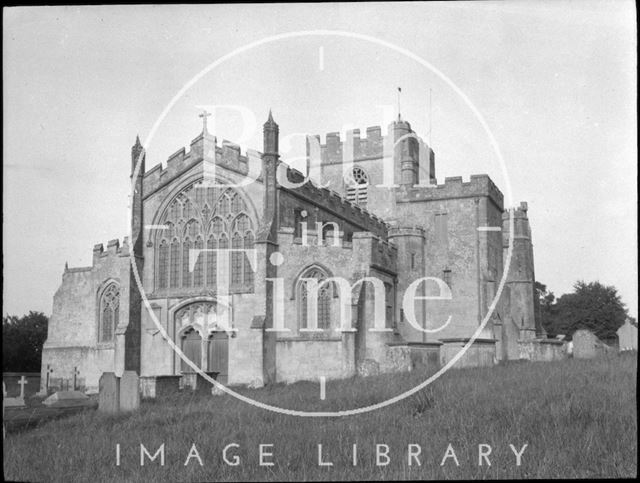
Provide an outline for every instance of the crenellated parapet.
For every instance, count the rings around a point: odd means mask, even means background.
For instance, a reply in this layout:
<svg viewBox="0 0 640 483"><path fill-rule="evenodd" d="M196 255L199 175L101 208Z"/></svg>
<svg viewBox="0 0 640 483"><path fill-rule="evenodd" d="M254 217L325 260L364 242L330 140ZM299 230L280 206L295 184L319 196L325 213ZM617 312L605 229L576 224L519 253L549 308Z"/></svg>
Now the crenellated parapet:
<svg viewBox="0 0 640 483"><path fill-rule="evenodd" d="M143 197L154 192L203 160L245 176L249 173L249 162L252 158L256 163L260 163L262 154L254 150L247 150L246 154L242 154L240 146L224 139L221 145L217 145L216 137L208 133L202 133L191 142L189 152L183 147L168 157L165 168L161 162L145 173L143 187Z"/></svg>
<svg viewBox="0 0 640 483"><path fill-rule="evenodd" d="M507 247L509 243L510 223L510 219L513 214L514 225L513 228L514 239L526 240L531 241L531 232L528 217L528 206L527 202L521 202L518 207L509 208L503 212L502 216L503 228L503 246Z"/></svg>
<svg viewBox="0 0 640 483"><path fill-rule="evenodd" d="M127 236L122 239L122 245L119 239L113 239L108 241L106 250L104 249L104 245L101 243L94 245L93 252L93 266L95 267L98 262L102 259L110 257L127 257L130 253L129 240Z"/></svg>
<svg viewBox="0 0 640 483"><path fill-rule="evenodd" d="M319 134L314 136L319 145L322 165L342 164L346 158L345 154L351 153L353 161L381 158L385 153L385 139L388 143L388 149L393 151L393 144L400 136L411 133L406 140L407 145L411 146L413 155L417 158L418 154L418 145L421 144L431 152L424 142L411 128L409 122L401 121L390 124L383 135L382 127L378 126L367 127L365 137L361 137L361 129L346 130L346 139L342 140L339 132L326 133L324 145Z"/></svg>
<svg viewBox="0 0 640 483"><path fill-rule="evenodd" d="M431 186L416 186L407 188L403 186L398 193L398 202L411 202L467 198L485 196L492 200L499 209L503 210L504 198L502 193L489 176L485 174L479 175L471 175L470 181L464 182L462 177L446 177L444 183Z"/></svg>
<svg viewBox="0 0 640 483"><path fill-rule="evenodd" d="M320 145L321 159L323 164L342 164L346 150L351 148L354 161L361 159L374 158L382 156L384 145L384 138L382 134L382 130L380 126L373 126L366 129L366 136L362 139L360 129L355 129L347 131L346 136L346 140L341 140L340 133L336 132L327 133L325 137L325 143ZM321 139L317 135L316 139Z"/></svg>
<svg viewBox="0 0 640 483"><path fill-rule="evenodd" d="M388 226L382 219L368 211L360 205L349 201L338 193L325 187L318 187L310 182L306 182L300 187L293 188L279 187L284 191L324 209L329 211L342 218L347 218L351 222L362 227L363 230L370 231L377 235L386 237ZM287 167L287 174L288 180L292 183L302 183L305 179L303 174L296 170Z"/></svg>

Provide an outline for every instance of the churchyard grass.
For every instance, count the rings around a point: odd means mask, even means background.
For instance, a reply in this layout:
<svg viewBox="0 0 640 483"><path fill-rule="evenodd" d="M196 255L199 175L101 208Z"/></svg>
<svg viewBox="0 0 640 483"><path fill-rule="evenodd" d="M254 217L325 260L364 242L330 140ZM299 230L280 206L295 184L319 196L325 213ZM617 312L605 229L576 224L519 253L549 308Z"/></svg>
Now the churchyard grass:
<svg viewBox="0 0 640 483"><path fill-rule="evenodd" d="M545 363L510 363L494 367L451 370L418 395L383 409L347 418L304 418L287 416L259 409L226 395L213 397L180 395L165 401L143 401L140 410L131 415L110 416L91 411L42 424L37 428L7 435L4 444L4 477L11 480L34 481L109 481L358 480L516 478L559 478L633 477L637 472L636 380L637 353L612 355L592 360L570 360ZM326 383L326 400L319 400L319 384L305 383L241 391L245 395L282 407L306 410L333 410L369 405L400 393L425 377L417 372ZM153 455L164 442L165 464L162 468L159 457L140 466L140 443ZM376 466L376 445L388 445L389 465ZM223 460L223 448L230 443L238 444L228 450L227 459L239 455L239 465L230 467ZM408 466L408 447L411 443L420 446L420 455ZM491 454L479 466L479 448L483 444L491 446ZM259 466L259 447L262 443L274 445L263 449L265 462L273 462L273 466ZM322 462L332 462L334 466L319 466L317 445L322 444ZM184 465L194 443L204 466L194 456ZM518 451L526 444L519 467L510 444ZM450 444L460 465L451 456L440 466ZM353 444L357 445L357 465L353 467ZM120 444L120 466L116 466L116 447Z"/></svg>

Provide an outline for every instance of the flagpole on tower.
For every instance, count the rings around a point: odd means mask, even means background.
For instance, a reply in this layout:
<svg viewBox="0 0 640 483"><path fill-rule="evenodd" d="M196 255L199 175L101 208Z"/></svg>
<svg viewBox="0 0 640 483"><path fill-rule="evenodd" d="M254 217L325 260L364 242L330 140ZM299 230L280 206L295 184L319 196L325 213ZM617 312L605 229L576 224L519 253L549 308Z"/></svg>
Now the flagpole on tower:
<svg viewBox="0 0 640 483"><path fill-rule="evenodd" d="M431 149L432 145L432 90L430 87L429 92L429 133L428 131L429 146Z"/></svg>
<svg viewBox="0 0 640 483"><path fill-rule="evenodd" d="M401 86L397 88L398 93L397 93L398 117L398 121L402 120L401 119L401 115L400 102Z"/></svg>

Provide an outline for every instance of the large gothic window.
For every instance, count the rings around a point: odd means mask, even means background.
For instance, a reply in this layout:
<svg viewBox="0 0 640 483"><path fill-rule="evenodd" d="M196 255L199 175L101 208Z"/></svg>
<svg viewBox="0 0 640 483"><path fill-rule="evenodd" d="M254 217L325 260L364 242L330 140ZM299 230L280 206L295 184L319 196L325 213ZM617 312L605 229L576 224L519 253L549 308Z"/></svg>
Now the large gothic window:
<svg viewBox="0 0 640 483"><path fill-rule="evenodd" d="M98 341L102 343L106 343L113 342L114 338L115 330L119 320L119 305L120 293L119 286L115 283L110 283L103 291L100 297L99 308L99 318Z"/></svg>
<svg viewBox="0 0 640 483"><path fill-rule="evenodd" d="M161 289L173 289L205 287L216 290L218 271L225 266L218 267L216 252L196 252L205 249L252 249L254 245L254 223L248 215L248 211L245 201L237 191L231 188L206 187L193 184L186 188L171 201L159 223L167 228L158 231L155 243L157 248L156 267L157 286ZM240 252L232 252L229 257L230 282L232 291L245 291L253 289L253 270L247 254Z"/></svg>
<svg viewBox="0 0 640 483"><path fill-rule="evenodd" d="M298 292L298 303L300 318L300 327L305 328L309 327L309 308L308 299L311 292L307 287L308 283L305 279L316 279L318 283L317 300L317 327L320 329L328 329L331 325L331 311L332 283L320 284L320 282L329 278L328 274L324 271L316 267L312 267L303 273L300 277L297 288Z"/></svg>

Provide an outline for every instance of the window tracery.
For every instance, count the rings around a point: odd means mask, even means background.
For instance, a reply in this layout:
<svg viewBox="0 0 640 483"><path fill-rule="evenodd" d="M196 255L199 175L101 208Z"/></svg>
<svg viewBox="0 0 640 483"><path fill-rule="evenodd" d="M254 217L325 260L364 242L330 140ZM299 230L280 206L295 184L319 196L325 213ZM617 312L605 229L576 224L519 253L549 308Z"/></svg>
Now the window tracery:
<svg viewBox="0 0 640 483"><path fill-rule="evenodd" d="M118 284L111 282L103 291L100 297L99 312L99 323L98 338L99 342L104 343L113 342L116 327L119 321L119 306L120 292Z"/></svg>
<svg viewBox="0 0 640 483"><path fill-rule="evenodd" d="M254 223L247 214L248 208L240 193L231 188L207 187L192 185L185 189L171 201L160 221L167 229L158 231L155 246L157 246L156 267L157 287L161 289L173 289L199 287L216 288L217 270L224 267L217 267L216 252L199 252L193 267L189 267L189 257L193 250L234 248L239 249L250 249L254 247ZM253 271L246 254L241 252L232 252L229 261L232 291L252 289L254 280Z"/></svg>

